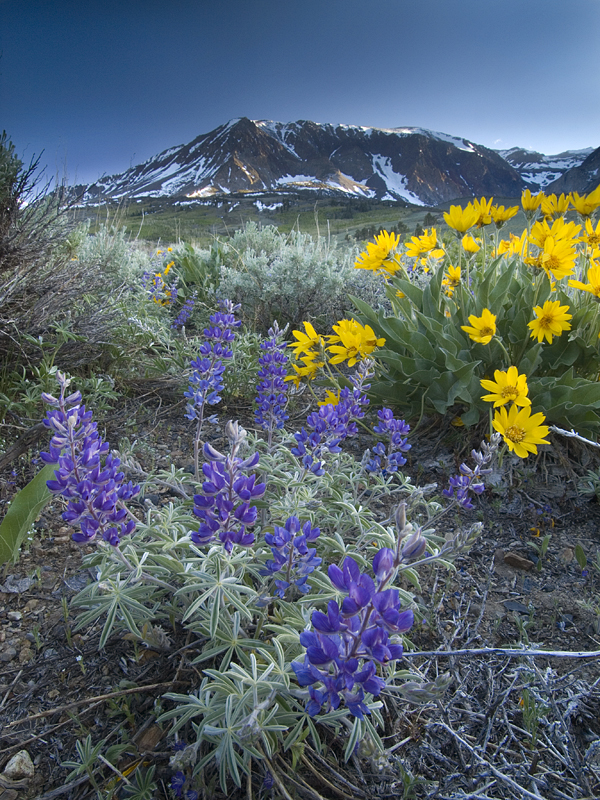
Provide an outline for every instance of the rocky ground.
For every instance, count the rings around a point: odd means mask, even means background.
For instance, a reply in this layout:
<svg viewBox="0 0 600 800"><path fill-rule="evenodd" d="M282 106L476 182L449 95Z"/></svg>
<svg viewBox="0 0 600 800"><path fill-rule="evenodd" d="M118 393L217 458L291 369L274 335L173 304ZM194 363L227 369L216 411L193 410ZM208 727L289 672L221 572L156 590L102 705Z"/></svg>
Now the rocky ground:
<svg viewBox="0 0 600 800"><path fill-rule="evenodd" d="M592 798L600 796L600 571L591 565L600 550L600 507L595 495L580 493L587 471L598 468L600 457L591 446L554 434L551 446L528 463L507 461L496 485L479 498L469 518L484 521L484 531L468 555L458 559L456 572L434 571L423 575L423 605L430 611L410 634L416 650L405 662L424 681L447 671L453 681L442 701L414 705L391 695L386 698L386 758L364 752L344 766L339 743L331 741L325 758L308 748L298 771L281 759L272 768L284 780L269 791L250 781L236 796L320 798L422 797L437 798ZM76 630L68 600L93 577L81 568L82 555L95 547L73 544L56 502L45 510L19 561L0 569L0 800L95 797L96 793L86 773L67 780L70 771L60 764L77 759L76 741L128 742L115 769L97 759L95 778L109 797L126 797L124 777L154 764L159 798L170 798L172 744L153 714L164 692L193 690L201 675L190 663L184 632L176 636L171 651L142 650L122 637L112 637L104 651L98 651L99 628ZM174 398L153 397L125 409L108 427L108 438L115 443L123 432L148 442L148 468L171 462L186 467L191 461L191 430ZM416 436L407 470L416 483L445 482L466 456L463 433L433 422ZM0 498L3 504L35 473L37 452L47 444L45 438L3 470ZM219 417L249 419L249 408L223 409ZM521 649L553 651L560 655L521 655ZM544 556L539 552L547 533L551 536ZM206 786L204 797L218 796L218 791Z"/></svg>

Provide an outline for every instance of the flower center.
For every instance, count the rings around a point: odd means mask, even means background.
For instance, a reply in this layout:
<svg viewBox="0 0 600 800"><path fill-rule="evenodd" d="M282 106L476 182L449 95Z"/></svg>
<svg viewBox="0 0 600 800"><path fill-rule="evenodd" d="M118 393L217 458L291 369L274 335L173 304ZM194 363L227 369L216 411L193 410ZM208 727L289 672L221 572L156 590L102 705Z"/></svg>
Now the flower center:
<svg viewBox="0 0 600 800"><path fill-rule="evenodd" d="M516 386L507 385L502 389L501 396L505 399L516 399L519 394L518 390Z"/></svg>
<svg viewBox="0 0 600 800"><path fill-rule="evenodd" d="M554 322L554 318L551 315L545 314L539 320L540 327L544 329L550 329L551 324Z"/></svg>
<svg viewBox="0 0 600 800"><path fill-rule="evenodd" d="M523 428L513 425L507 428L505 432L505 436L509 439L515 443L519 443L526 437L526 432Z"/></svg>
<svg viewBox="0 0 600 800"><path fill-rule="evenodd" d="M494 331L491 327L485 326L480 329L480 336L492 336L494 335Z"/></svg>

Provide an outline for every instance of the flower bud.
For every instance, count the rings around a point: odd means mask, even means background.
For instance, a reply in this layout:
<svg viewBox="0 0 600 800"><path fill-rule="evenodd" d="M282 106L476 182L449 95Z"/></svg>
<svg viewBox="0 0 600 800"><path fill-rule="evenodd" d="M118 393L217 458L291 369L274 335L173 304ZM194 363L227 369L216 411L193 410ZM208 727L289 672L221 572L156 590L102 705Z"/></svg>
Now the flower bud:
<svg viewBox="0 0 600 800"><path fill-rule="evenodd" d="M403 545L401 554L403 563L420 557L426 549L426 540L422 535L420 529L418 529L408 537Z"/></svg>

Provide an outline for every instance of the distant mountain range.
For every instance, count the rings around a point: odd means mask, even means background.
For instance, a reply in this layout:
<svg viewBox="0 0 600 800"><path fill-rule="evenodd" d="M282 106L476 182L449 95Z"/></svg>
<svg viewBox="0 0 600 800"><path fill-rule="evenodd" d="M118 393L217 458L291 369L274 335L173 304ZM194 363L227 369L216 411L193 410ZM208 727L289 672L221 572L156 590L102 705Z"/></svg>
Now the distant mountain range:
<svg viewBox="0 0 600 800"><path fill-rule="evenodd" d="M184 145L173 147L120 174L102 178L92 185L75 187L85 205L107 200L161 198L190 202L239 193L282 195L313 193L320 195L358 197L410 204L432 206L475 196L518 198L524 189L566 192L575 190L585 194L600 184L600 148L566 152L551 156L518 148L496 151L462 138L418 128L398 128L388 129L314 123L310 121L283 123L242 117L230 121Z"/></svg>

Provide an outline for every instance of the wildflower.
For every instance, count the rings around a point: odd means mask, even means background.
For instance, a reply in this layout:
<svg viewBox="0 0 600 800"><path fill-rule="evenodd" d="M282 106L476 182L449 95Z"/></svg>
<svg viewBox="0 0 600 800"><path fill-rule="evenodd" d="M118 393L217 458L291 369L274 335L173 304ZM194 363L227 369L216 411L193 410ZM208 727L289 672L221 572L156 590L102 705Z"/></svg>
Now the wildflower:
<svg viewBox="0 0 600 800"><path fill-rule="evenodd" d="M571 240L564 240L556 239L549 235L545 240L543 248L537 256L525 259L525 263L536 268L544 269L550 281L559 280L571 274L575 267L575 261L577 257L577 252Z"/></svg>
<svg viewBox="0 0 600 800"><path fill-rule="evenodd" d="M514 206L507 208L503 206L492 206L490 211L491 217L494 222L497 229L502 228L505 223L519 212L519 206Z"/></svg>
<svg viewBox="0 0 600 800"><path fill-rule="evenodd" d="M176 329L185 325L194 308L196 293L194 292L185 302L171 326L172 329Z"/></svg>
<svg viewBox="0 0 600 800"><path fill-rule="evenodd" d="M101 439L91 413L81 404L82 396L79 391L65 397L65 391L71 380L59 371L56 376L60 387L59 399L43 392L42 400L54 409L48 411L43 424L54 431L48 452L39 454L45 463L58 464L54 479L46 482L51 493L63 495L68 501L66 510L61 517L71 525L77 523L81 531L71 535L75 542L87 542L98 534L116 548L121 538L132 533L137 525L134 517L124 521L128 513L124 503L138 494L140 490L139 486L124 482L124 474L118 470L121 460L108 453L109 445Z"/></svg>
<svg viewBox="0 0 600 800"><path fill-rule="evenodd" d="M429 229L426 228L421 236L413 236L410 242L406 244L406 256L413 258L418 258L427 253L436 252L443 254L444 251L437 249L437 236L436 229L432 227Z"/></svg>
<svg viewBox="0 0 600 800"><path fill-rule="evenodd" d="M580 281L569 279L569 286L583 290L592 294L596 297L600 299L600 263L592 262L590 267L587 271L587 277L588 283L586 284Z"/></svg>
<svg viewBox="0 0 600 800"><path fill-rule="evenodd" d="M496 255L501 255L506 254L510 256L522 256L526 253L527 239L527 230L525 229L520 237L518 237L511 233L509 241L503 240L499 242L498 249Z"/></svg>
<svg viewBox="0 0 600 800"><path fill-rule="evenodd" d="M410 430L410 426L403 420L397 420L394 416L392 410L388 408L383 408L378 412L379 424L373 428L375 432L386 437L388 441L387 448L381 440L373 448L371 456L365 466L367 472L380 472L384 475L395 472L407 462L403 454L412 448L405 436ZM368 456L371 452L367 451Z"/></svg>
<svg viewBox="0 0 600 800"><path fill-rule="evenodd" d="M548 436L549 428L542 424L546 418L541 412L531 415L531 407L527 406L520 409L513 403L508 412L504 406L497 410L492 423L495 430L501 434L510 451L515 453L519 458L526 458L530 453L537 454L537 445L550 443L542 437Z"/></svg>
<svg viewBox="0 0 600 800"><path fill-rule="evenodd" d="M448 296L452 296L455 289L460 284L461 276L461 266L455 267L449 264L447 273L442 280L442 286L445 287L445 291Z"/></svg>
<svg viewBox="0 0 600 800"><path fill-rule="evenodd" d="M473 341L486 345L490 342L496 332L496 316L491 313L489 309L483 309L481 317L477 317L471 314L468 319L472 327L466 326L461 326L461 329L465 331Z"/></svg>
<svg viewBox="0 0 600 800"><path fill-rule="evenodd" d="M465 234L461 240L462 246L465 251L469 253L475 254L481 249L479 244L477 242L471 235Z"/></svg>
<svg viewBox="0 0 600 800"><path fill-rule="evenodd" d="M296 374L287 376L283 381L292 381L298 387L302 378L307 378L308 380L312 380L316 377L317 371L325 366L325 362L319 359L313 354L299 359L305 366L299 367L296 363L292 363L291 365Z"/></svg>
<svg viewBox="0 0 600 800"><path fill-rule="evenodd" d="M375 243L368 243L366 252L361 253L354 265L357 268L370 270L379 273L387 274L386 277L393 275L402 267L396 255L392 255L393 251L397 248L400 240L398 235L382 230L375 238Z"/></svg>
<svg viewBox="0 0 600 800"><path fill-rule="evenodd" d="M449 479L449 488L441 491L445 497L454 499L461 508L470 509L474 508L468 493L472 492L478 495L484 492L485 486L482 480L483 476L492 472L490 468L485 467L492 459L498 447L500 435L496 433L490 437L490 443L483 442L479 451L472 449L471 455L476 464L475 469L470 468L466 463L462 463L459 468L460 474Z"/></svg>
<svg viewBox="0 0 600 800"><path fill-rule="evenodd" d="M600 204L600 196L597 201L593 197L585 195L581 196L576 192L572 192L569 196L571 203L579 215L584 218L589 218L590 216Z"/></svg>
<svg viewBox="0 0 600 800"><path fill-rule="evenodd" d="M546 219L552 219L564 215L570 204L570 195L566 195L563 193L558 197L554 194L543 197L541 204L542 213Z"/></svg>
<svg viewBox="0 0 600 800"><path fill-rule="evenodd" d="M256 424L268 432L270 445L273 430L282 428L288 416L285 410L287 403L287 387L285 380L287 373L288 356L285 351L286 345L281 340L284 334L279 328L276 320L268 332L269 338L261 343L260 347L263 352L259 359L260 368L258 372L259 383L257 387L255 418Z"/></svg>
<svg viewBox="0 0 600 800"><path fill-rule="evenodd" d="M545 242L548 237L552 237L556 241L565 241L570 240L570 243L573 247L578 241L577 237L581 230L581 226L572 221L567 223L562 217L553 221L551 227L546 219L534 223L531 229L529 240L531 243L542 249L544 248Z"/></svg>
<svg viewBox="0 0 600 800"><path fill-rule="evenodd" d="M330 389L326 389L325 398L318 402L318 406L322 406L330 404L333 405L337 405L340 400L340 390L336 393L332 392Z"/></svg>
<svg viewBox="0 0 600 800"><path fill-rule="evenodd" d="M560 301L546 301L543 307L537 305L533 310L536 318L528 323L528 327L531 328L530 338L537 338L540 343L546 338L551 345L553 336L560 336L564 330L571 330L571 325L567 320L571 319L572 315L568 313L569 305L560 305Z"/></svg>
<svg viewBox="0 0 600 800"><path fill-rule="evenodd" d="M329 361L333 364L338 364L347 360L350 367L354 366L358 360L363 359L372 353L376 348L385 345L385 338L377 338L373 330L369 325L363 326L355 320L342 320L332 327L336 334L328 337L329 346L327 350L335 355Z"/></svg>
<svg viewBox="0 0 600 800"><path fill-rule="evenodd" d="M585 232L582 236L583 241L593 248L597 248L600 244L600 219L595 228L591 219L586 219L585 224Z"/></svg>
<svg viewBox="0 0 600 800"><path fill-rule="evenodd" d="M314 358L316 352L324 343L323 337L317 334L313 326L310 322L304 321L303 324L306 332L295 330L291 333L298 341L287 346L294 348L294 353L297 360L302 354L309 355Z"/></svg>
<svg viewBox="0 0 600 800"><path fill-rule="evenodd" d="M521 205L526 217L530 220L535 214L545 196L542 191L535 195L532 195L530 190L526 189L522 194Z"/></svg>
<svg viewBox="0 0 600 800"><path fill-rule="evenodd" d="M271 549L273 559L266 561L266 569L260 572L264 575L273 575L283 570L286 577L275 581L278 596L284 598L287 591L292 584L292 578L295 587L304 594L311 590L307 583L307 578L322 561L316 554L316 548L307 548L307 542L314 542L320 534L320 529L311 527L310 520L301 524L297 517L291 516L285 523L283 527L275 526L273 533L265 533L265 542Z"/></svg>
<svg viewBox="0 0 600 800"><path fill-rule="evenodd" d="M516 366L511 366L506 372L498 370L494 372L495 384L493 381L485 379L480 380L481 386L492 393L481 397L481 399L494 403L494 408L512 402L519 406L527 406L532 403L527 396L528 392L527 381L526 375L519 375L518 370Z"/></svg>
<svg viewBox="0 0 600 800"><path fill-rule="evenodd" d="M492 219L491 213L491 209L493 201L493 197L487 200L482 196L481 200L475 199L469 205L474 208L478 215L475 225L479 228L483 227L491 223Z"/></svg>
<svg viewBox="0 0 600 800"><path fill-rule="evenodd" d="M479 212L470 204L463 210L460 205L450 206L449 212L444 212L444 219L446 223L450 228L454 229L457 235L464 234L467 230L475 225L479 218Z"/></svg>
<svg viewBox="0 0 600 800"><path fill-rule="evenodd" d="M256 466L259 460L259 454L255 453L245 459L239 458L238 453L247 433L237 422L228 421L226 428L226 434L230 444L230 452L226 456L207 443L204 446L204 454L210 460L201 467L206 480L202 483L202 494L194 495L194 513L201 521L199 529L191 534L192 541L201 545L210 543L217 534L227 553L231 553L234 544L244 547L250 547L256 538L246 530L257 521L257 507L251 504L252 500L263 496L266 488L264 483L258 483L255 474L246 474L248 470Z"/></svg>

